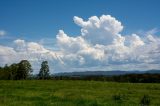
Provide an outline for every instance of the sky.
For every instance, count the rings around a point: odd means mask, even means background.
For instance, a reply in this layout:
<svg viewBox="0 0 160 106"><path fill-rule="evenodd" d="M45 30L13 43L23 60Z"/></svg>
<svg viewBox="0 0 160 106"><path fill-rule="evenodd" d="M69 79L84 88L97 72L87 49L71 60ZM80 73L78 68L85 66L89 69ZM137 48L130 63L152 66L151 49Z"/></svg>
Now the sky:
<svg viewBox="0 0 160 106"><path fill-rule="evenodd" d="M77 71L94 71L101 70L105 71L118 70L139 70L160 69L160 25L159 21L160 17L159 10L160 12L160 0L0 0L0 66L4 66L6 64L11 64L15 62L18 62L23 59L26 59L30 61L36 74L39 71L41 62L46 59L49 62L51 73Z"/></svg>

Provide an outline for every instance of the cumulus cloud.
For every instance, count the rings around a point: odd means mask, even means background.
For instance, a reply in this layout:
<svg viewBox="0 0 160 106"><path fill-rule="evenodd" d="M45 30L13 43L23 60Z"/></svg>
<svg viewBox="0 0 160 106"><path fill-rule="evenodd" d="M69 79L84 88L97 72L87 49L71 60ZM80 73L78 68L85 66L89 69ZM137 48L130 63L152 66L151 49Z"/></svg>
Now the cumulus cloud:
<svg viewBox="0 0 160 106"><path fill-rule="evenodd" d="M145 45L144 44L144 43L138 35L134 34L132 34L130 38L130 46L134 48L137 47Z"/></svg>
<svg viewBox="0 0 160 106"><path fill-rule="evenodd" d="M38 71L40 67L39 67L42 61L47 60L52 64L50 65L52 70L53 70L52 63L55 65L56 63L58 67L60 63L61 64L62 64L60 59L61 55L61 53L56 51L52 51L45 48L44 47L44 46L36 42L25 42L27 41L20 39L16 39L18 40L14 40L13 43L14 46L12 47L4 46L0 46L0 58L2 61L0 63L1 66L4 66L6 64L11 64L15 62L18 62L25 59L29 60L32 64L35 71L37 71L34 73L38 73L36 72Z"/></svg>
<svg viewBox="0 0 160 106"><path fill-rule="evenodd" d="M81 36L77 37L71 37L66 34L65 34L63 30L59 30L59 33L57 35L57 41L58 45L62 51L68 52L67 51L70 53L70 52L75 53L82 49L87 48L87 46L89 46L87 43Z"/></svg>
<svg viewBox="0 0 160 106"><path fill-rule="evenodd" d="M123 27L120 22L113 17L112 17L109 15L102 15L102 16L98 18L97 16L93 16L91 17L86 21L83 20L83 19L76 16L74 17L74 21L77 25L81 27L81 35L91 43L94 44L102 44L104 45L112 43L113 39L122 31Z"/></svg>
<svg viewBox="0 0 160 106"><path fill-rule="evenodd" d="M100 70L136 70L159 69L160 67L160 38L155 36L154 37L155 30L149 31L151 32L146 32L146 35L142 37L138 34L124 35L121 34L124 26L115 18L109 15L103 15L99 17L93 16L87 19L89 20L84 20L76 15L73 19L76 25L78 25L81 29L81 35L74 37L67 34L61 29L56 36L56 44L51 46L58 48L57 50L52 49L48 49L43 45L36 42L27 42L22 39L18 39L13 42L13 47L0 46L0 58L1 60L0 64L10 63L18 61L22 59L28 59L32 64L35 70L40 68L40 63L44 60L48 60L50 64L51 69L57 72L64 71L84 71L89 70L87 71Z"/></svg>
<svg viewBox="0 0 160 106"><path fill-rule="evenodd" d="M15 57L16 53L17 52L13 49L15 48L5 46L1 46L0 44L0 61L1 59L0 63L1 67L3 65L4 66L6 64L11 64L12 62L16 62L17 58Z"/></svg>

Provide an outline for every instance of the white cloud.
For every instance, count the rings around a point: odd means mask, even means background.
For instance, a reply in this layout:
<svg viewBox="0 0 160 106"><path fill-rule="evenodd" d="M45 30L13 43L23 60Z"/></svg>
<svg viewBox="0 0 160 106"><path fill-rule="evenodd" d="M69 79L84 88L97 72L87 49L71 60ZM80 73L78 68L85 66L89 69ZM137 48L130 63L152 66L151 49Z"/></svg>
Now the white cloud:
<svg viewBox="0 0 160 106"><path fill-rule="evenodd" d="M130 38L130 46L135 48L136 47L143 46L145 44L138 35L134 34L132 34Z"/></svg>
<svg viewBox="0 0 160 106"><path fill-rule="evenodd" d="M152 35L156 34L159 30L156 28L154 28L146 32L146 35Z"/></svg>
<svg viewBox="0 0 160 106"><path fill-rule="evenodd" d="M13 62L16 58L15 59L16 52L12 47L2 46L0 44L0 61L1 59L0 64L2 65L9 64Z"/></svg>
<svg viewBox="0 0 160 106"><path fill-rule="evenodd" d="M6 31L2 30L0 30L0 36L2 36L6 35Z"/></svg>
<svg viewBox="0 0 160 106"><path fill-rule="evenodd" d="M149 34L147 37L147 40L150 42L157 42L157 39L153 37L153 36Z"/></svg>
<svg viewBox="0 0 160 106"><path fill-rule="evenodd" d="M76 16L74 17L74 21L77 25L81 27L81 33L84 38L88 41L93 44L101 44L105 45L110 44L113 40L119 33L120 32L122 31L123 27L120 22L113 17L112 17L109 15L102 15L102 16L98 18L97 16L93 16L88 19L88 21L84 21L83 19Z"/></svg>
<svg viewBox="0 0 160 106"><path fill-rule="evenodd" d="M44 60L48 60L50 64L51 70L55 70L56 72L63 71L80 71L91 70L89 71L96 70L116 70L114 69L123 70L138 70L136 69L145 70L154 68L156 69L160 69L160 38L152 35L154 31L150 31L152 32L143 37L139 37L141 35L133 34L126 36L121 34L122 29L123 31L123 26L120 21L117 20L113 17L109 15L103 15L99 17L95 16L90 17L86 22L83 19L76 16L73 19L76 24L81 27L81 35L74 37L67 35L63 30L59 30L59 31L56 37L56 44L51 46L58 48L57 50L52 49L48 49L43 45L39 43L35 42L26 42L25 40L19 39L13 41L13 47L0 46L0 58L1 60L0 64L10 63L19 61L22 59L28 59L33 65L34 69L38 70L40 67L40 63ZM42 44L45 44L44 40Z"/></svg>
<svg viewBox="0 0 160 106"><path fill-rule="evenodd" d="M81 36L75 37L70 37L66 34L62 31L64 30L59 30L59 33L57 35L57 41L58 45L62 51L67 52L71 53L69 52L75 53L82 49L86 48L90 45L88 44L87 43Z"/></svg>

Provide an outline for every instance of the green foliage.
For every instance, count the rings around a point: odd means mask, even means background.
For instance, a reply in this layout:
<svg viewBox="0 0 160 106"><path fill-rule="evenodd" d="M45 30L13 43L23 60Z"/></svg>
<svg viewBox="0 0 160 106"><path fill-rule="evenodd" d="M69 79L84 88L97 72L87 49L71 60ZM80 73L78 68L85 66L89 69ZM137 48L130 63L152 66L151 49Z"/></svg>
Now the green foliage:
<svg viewBox="0 0 160 106"><path fill-rule="evenodd" d="M38 75L39 79L48 79L49 77L49 66L47 61L43 61L41 65L41 68Z"/></svg>
<svg viewBox="0 0 160 106"><path fill-rule="evenodd" d="M31 65L28 60L23 60L19 63L15 64L16 63L9 65L11 66L5 65L4 67L0 67L0 79L5 80L14 80L27 79L31 73L32 71Z"/></svg>
<svg viewBox="0 0 160 106"><path fill-rule="evenodd" d="M17 72L16 79L27 79L29 75L32 71L31 65L28 60L23 60L17 65L19 66Z"/></svg>
<svg viewBox="0 0 160 106"><path fill-rule="evenodd" d="M43 61L41 65L41 68L38 75L37 76L33 75L33 76L30 75L32 71L31 65L28 60L22 60L21 62L16 64L14 63L11 65L10 66L6 65L4 67L0 67L0 80L13 80L33 79L45 79L62 80L86 80L93 81L91 80L98 81L105 81L118 82L122 82L139 83L160 83L160 74L156 73L158 74L151 73L135 74L117 75L115 76L104 76L102 75L98 76L94 75L89 76L85 75L73 76L75 75L65 76L54 76L50 76L49 70L49 66L47 61Z"/></svg>
<svg viewBox="0 0 160 106"><path fill-rule="evenodd" d="M143 74L128 74L124 75L108 76L70 76L72 75L68 76L53 76L52 79L59 80L87 80L92 81L90 80L99 81L104 81L119 82L123 82L138 83L160 83L160 74L156 73L158 74L151 74L145 73Z"/></svg>
<svg viewBox="0 0 160 106"><path fill-rule="evenodd" d="M123 98L122 99L122 95L118 94L114 95L112 96L114 97L112 97L115 102L122 102Z"/></svg>
<svg viewBox="0 0 160 106"><path fill-rule="evenodd" d="M11 65L10 66L10 79L12 80L16 79L17 73L18 73L19 65L20 64L15 64L15 63Z"/></svg>
<svg viewBox="0 0 160 106"><path fill-rule="evenodd" d="M141 106L149 106L151 101L149 96L148 95L144 95L141 100L140 102Z"/></svg>

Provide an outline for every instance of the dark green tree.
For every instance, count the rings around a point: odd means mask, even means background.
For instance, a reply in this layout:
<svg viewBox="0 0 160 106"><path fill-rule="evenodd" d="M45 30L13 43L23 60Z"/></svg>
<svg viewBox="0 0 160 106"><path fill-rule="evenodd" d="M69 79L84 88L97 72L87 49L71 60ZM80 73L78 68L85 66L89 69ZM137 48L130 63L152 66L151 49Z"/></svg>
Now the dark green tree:
<svg viewBox="0 0 160 106"><path fill-rule="evenodd" d="M9 78L9 79L13 80L16 79L16 76L18 72L17 72L19 68L19 64L14 63L10 65Z"/></svg>
<svg viewBox="0 0 160 106"><path fill-rule="evenodd" d="M49 77L49 66L47 61L43 61L41 65L41 68L38 75L39 79L48 79Z"/></svg>
<svg viewBox="0 0 160 106"><path fill-rule="evenodd" d="M5 64L4 69L5 71L9 71L9 67L8 64Z"/></svg>
<svg viewBox="0 0 160 106"><path fill-rule="evenodd" d="M4 67L1 67L0 70L0 80L7 80L8 76L7 73L8 72L4 70ZM5 69L9 69L6 67L8 65L5 65Z"/></svg>
<svg viewBox="0 0 160 106"><path fill-rule="evenodd" d="M18 71L17 69L16 79L20 80L21 79L27 79L29 75L30 75L32 71L32 67L28 60L22 60L18 65Z"/></svg>
<svg viewBox="0 0 160 106"><path fill-rule="evenodd" d="M10 67L6 64L5 63L4 70L4 79L9 80L10 78Z"/></svg>

